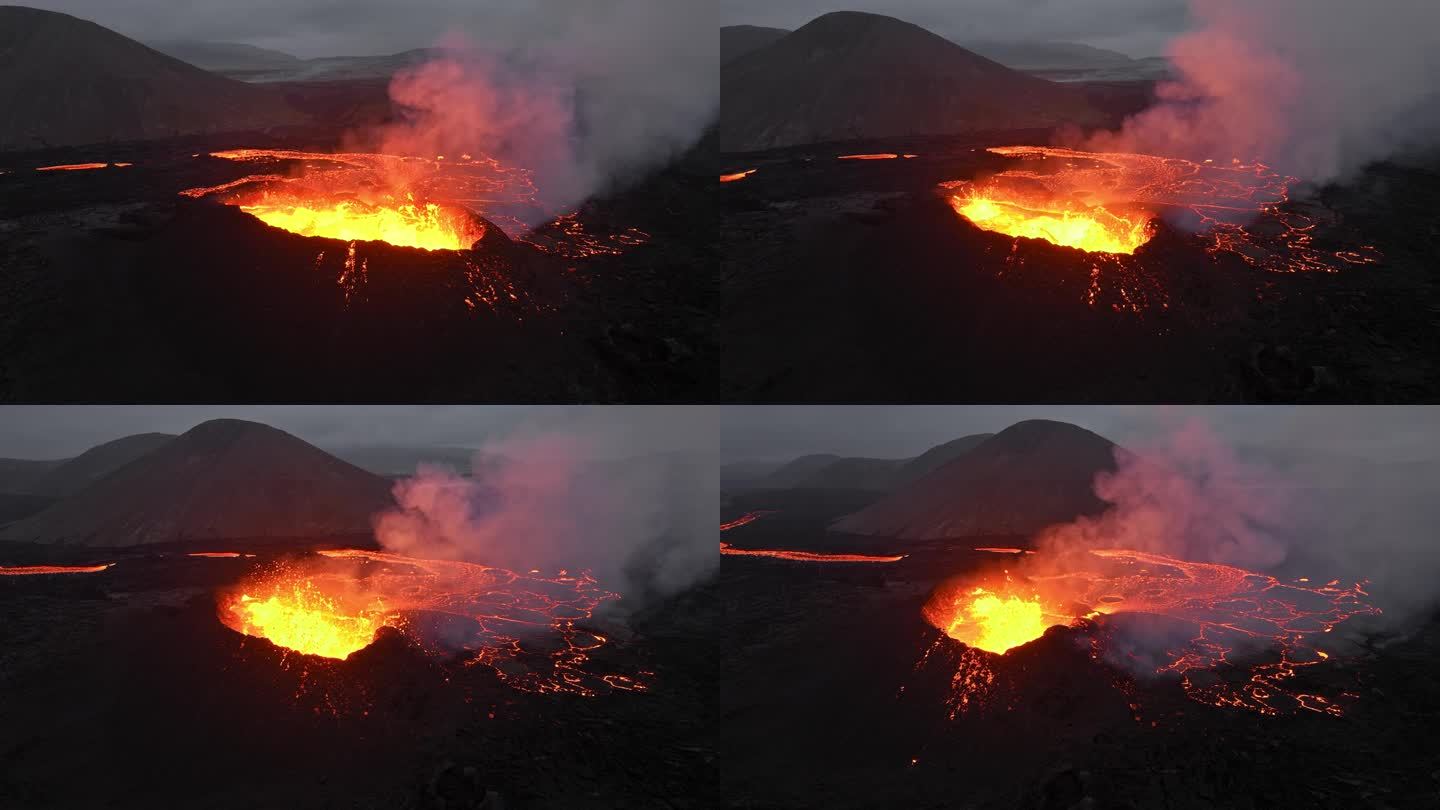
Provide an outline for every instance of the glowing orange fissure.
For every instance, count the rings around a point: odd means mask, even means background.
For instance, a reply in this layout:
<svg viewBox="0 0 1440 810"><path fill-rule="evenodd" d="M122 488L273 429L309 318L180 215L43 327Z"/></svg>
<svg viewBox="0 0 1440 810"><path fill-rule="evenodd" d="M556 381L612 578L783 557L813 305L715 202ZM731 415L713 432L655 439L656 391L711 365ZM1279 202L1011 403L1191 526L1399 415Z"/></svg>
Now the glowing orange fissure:
<svg viewBox="0 0 1440 810"><path fill-rule="evenodd" d="M758 169L750 169L734 173L726 174L721 174L719 179L721 183L727 183L742 180L758 171Z"/></svg>
<svg viewBox="0 0 1440 810"><path fill-rule="evenodd" d="M0 566L0 576L62 575L67 574L98 573L106 570L115 564L113 563L107 563L98 565L82 566Z"/></svg>
<svg viewBox="0 0 1440 810"><path fill-rule="evenodd" d="M883 555L835 554L776 549L744 549L736 548L726 542L720 542L720 551L722 555L764 557L801 562L828 563L893 563L905 559L906 555L887 556Z"/></svg>

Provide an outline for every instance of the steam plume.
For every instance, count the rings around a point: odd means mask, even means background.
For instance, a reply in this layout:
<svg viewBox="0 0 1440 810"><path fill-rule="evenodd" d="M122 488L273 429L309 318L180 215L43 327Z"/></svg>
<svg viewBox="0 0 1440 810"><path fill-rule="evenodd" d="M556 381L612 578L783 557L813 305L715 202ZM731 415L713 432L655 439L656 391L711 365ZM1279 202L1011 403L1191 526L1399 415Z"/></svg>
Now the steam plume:
<svg viewBox="0 0 1440 810"><path fill-rule="evenodd" d="M387 551L428 558L462 560L522 571L591 570L607 586L633 597L677 592L710 572L718 562L718 467L714 444L676 445L630 455L614 452L626 446L625 432L636 430L642 419L654 431L665 432L656 421L669 419L676 430L691 430L697 436L715 436L706 408L645 409L645 414L611 416L527 430L486 444L476 455L469 476L444 467L425 466L393 488L398 507L376 518L376 537Z"/></svg>
<svg viewBox="0 0 1440 810"><path fill-rule="evenodd" d="M434 59L396 75L390 87L391 99L404 111L404 119L376 134L384 152L417 154L487 154L534 171L540 199L554 214L671 160L695 142L718 110L718 43L705 15L688 5L655 0L608 0L598 3L536 2L521 20L508 19L499 31L475 25L445 36Z"/></svg>
<svg viewBox="0 0 1440 810"><path fill-rule="evenodd" d="M1430 145L1437 132L1440 68L1440 6L1404 0L1190 0L1196 29L1173 40L1168 52L1180 78L1159 88L1161 103L1128 120L1120 131L1092 139L1092 149L1170 154L1193 159L1263 161L1284 172L1316 183L1337 179L1403 149Z"/></svg>

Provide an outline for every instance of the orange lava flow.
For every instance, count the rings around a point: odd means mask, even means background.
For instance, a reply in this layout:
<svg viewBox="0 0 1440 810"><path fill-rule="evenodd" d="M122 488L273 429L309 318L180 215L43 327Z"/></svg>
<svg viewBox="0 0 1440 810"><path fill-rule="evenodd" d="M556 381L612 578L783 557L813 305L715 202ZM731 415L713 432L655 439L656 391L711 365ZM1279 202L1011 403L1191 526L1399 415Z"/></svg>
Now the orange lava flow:
<svg viewBox="0 0 1440 810"><path fill-rule="evenodd" d="M905 559L906 555L890 556L851 554L833 554L774 549L739 549L721 541L720 550L722 555L765 557L800 562L833 563L893 563Z"/></svg>
<svg viewBox="0 0 1440 810"><path fill-rule="evenodd" d="M759 169L751 169L733 173L720 175L719 180L722 183L736 182L742 180L755 173Z"/></svg>
<svg viewBox="0 0 1440 810"><path fill-rule="evenodd" d="M720 531L726 531L753 523L761 518L771 514L775 514L776 510L757 510L748 512L733 520L720 523Z"/></svg>
<svg viewBox="0 0 1440 810"><path fill-rule="evenodd" d="M77 171L102 169L112 165L108 163L84 163L82 164L68 164L37 167L34 171ZM130 164L113 164L119 166L127 166Z"/></svg>
<svg viewBox="0 0 1440 810"><path fill-rule="evenodd" d="M257 555L251 554L244 554L237 552L193 552L186 555L190 557L203 558L234 558L247 557L252 558Z"/></svg>
<svg viewBox="0 0 1440 810"><path fill-rule="evenodd" d="M58 575L65 574L98 573L106 570L115 564L107 563L98 565L86 566L0 566L0 576Z"/></svg>
<svg viewBox="0 0 1440 810"><path fill-rule="evenodd" d="M979 547L972 550L979 552L1002 554L1012 554L1016 555L1025 554L1033 554L1033 551L1018 548L1002 547Z"/></svg>
<svg viewBox="0 0 1440 810"><path fill-rule="evenodd" d="M561 571L551 578L465 562L422 559L382 552L344 549L317 552L317 556L259 573L219 598L218 614L223 624L246 635L266 638L287 650L332 658L344 658L370 644L381 627L393 627L425 648L447 653L463 653L466 666L487 666L510 687L531 692L594 695L600 690L644 691L648 687L643 674L597 672L591 661L592 653L607 643L607 637L579 626L602 604L619 597L601 588L590 574ZM431 640L424 628L443 623L442 641Z"/></svg>
<svg viewBox="0 0 1440 810"><path fill-rule="evenodd" d="M894 153L875 153L873 154L863 154L841 155L836 158L840 160L882 160L899 159L902 155Z"/></svg>
<svg viewBox="0 0 1440 810"><path fill-rule="evenodd" d="M1363 581L1346 587L1336 580L1316 587L1304 579L1288 582L1233 566L1186 561L1154 553L1120 549L1100 549L1059 558L1025 558L1026 576L1017 568L1000 576L958 577L937 588L922 610L924 618L949 638L973 648L1001 654L1042 636L1049 627L1072 626L1090 632L1096 660L1134 655L1109 648L1115 643L1103 618L1125 614L1161 617L1187 629L1183 641L1166 642L1164 651L1146 653L1157 661L1155 673L1179 676L1186 695L1199 702L1272 714L1298 709L1341 715L1343 711L1333 698L1302 692L1288 685L1300 669L1327 661L1332 655L1316 646L1320 638L1354 616L1380 612L1368 603ZM952 707L971 705L978 697L979 684L990 685L994 678L973 672L957 673L954 684L965 693L952 695ZM1245 674L1238 682L1212 677L1215 670L1238 668ZM961 663L970 668L990 666L984 657L965 656Z"/></svg>

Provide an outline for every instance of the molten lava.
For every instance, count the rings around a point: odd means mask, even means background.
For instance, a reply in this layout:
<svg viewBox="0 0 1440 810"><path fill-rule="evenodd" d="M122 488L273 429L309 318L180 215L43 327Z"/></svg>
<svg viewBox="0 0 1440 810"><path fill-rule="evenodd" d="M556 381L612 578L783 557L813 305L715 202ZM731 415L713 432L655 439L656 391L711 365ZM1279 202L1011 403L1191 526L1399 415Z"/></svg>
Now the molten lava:
<svg viewBox="0 0 1440 810"><path fill-rule="evenodd" d="M736 548L729 544L720 542L720 551L721 555L765 557L800 562L829 563L893 563L905 559L906 555L890 556L854 554L835 554L776 549L744 549Z"/></svg>
<svg viewBox="0 0 1440 810"><path fill-rule="evenodd" d="M343 659L372 642L378 629L397 620L388 612L383 601L377 597L370 607L349 606L320 590L312 580L298 578L269 581L260 597L242 593L225 606L230 615L226 625L244 634L268 639L277 645L298 652L330 658Z"/></svg>
<svg viewBox="0 0 1440 810"><path fill-rule="evenodd" d="M609 639L579 626L599 605L619 597L602 589L588 572L575 575L562 571L549 578L464 562L420 559L381 552L345 549L318 552L318 557L266 570L220 598L218 614L223 624L243 634L266 638L288 650L340 659L370 644L381 627L392 627L428 649L449 654L462 652L467 666L488 666L502 682L522 691L594 695L599 689L647 690L644 675L596 672L590 656ZM430 631L438 626L438 642Z"/></svg>
<svg viewBox="0 0 1440 810"><path fill-rule="evenodd" d="M211 153L207 157L255 166L261 171L222 184L184 190L180 194L194 198L211 198L234 205L276 227L309 236L323 236L350 241L380 240L409 248L467 250L484 235L484 228L471 213L497 224L512 237L544 252L571 258L618 254L648 240L648 234L630 227L615 233L587 233L574 213L550 217L542 206L531 172L490 158L467 155L428 158L368 153L316 153L287 150L240 149Z"/></svg>
<svg viewBox="0 0 1440 810"><path fill-rule="evenodd" d="M240 209L271 226L306 236L315 236L350 241L381 241L400 246L434 250L466 250L484 236L484 227L465 212L443 207L439 204L389 201L376 204L347 199L330 201L310 200L283 195L267 195L239 205Z"/></svg>
<svg viewBox="0 0 1440 810"><path fill-rule="evenodd" d="M1229 565L1186 561L1154 553L1120 549L1103 549L1057 556L1024 557L1026 572L1006 571L1001 577L957 578L937 588L921 612L945 637L978 649L1002 654L1043 635L1048 627L1069 625L1091 635L1095 659L1134 656L1118 649L1103 618L1128 614L1159 617L1189 629L1183 642L1168 644L1159 656L1156 673L1178 675L1187 697L1211 705L1243 708L1267 715L1296 708L1338 715L1344 712L1332 698L1297 691L1288 684L1300 668L1326 662L1331 655L1315 646L1318 639L1352 617L1380 612L1365 601L1364 582L1344 587L1338 580L1316 587L1304 579L1289 582ZM970 691L952 694L952 708L970 706L993 681L993 675L969 671L955 675L956 688ZM1200 674L1233 667L1247 667L1245 680L1237 685ZM1279 659L1243 664L1240 657L1265 649L1276 650ZM960 660L972 670L991 666L983 656L968 655Z"/></svg>
<svg viewBox="0 0 1440 810"><path fill-rule="evenodd" d="M755 173L759 169L750 169L734 173L726 174L721 174L719 179L721 183L735 182L742 180Z"/></svg>
<svg viewBox="0 0 1440 810"><path fill-rule="evenodd" d="M1378 254L1368 246L1350 250L1321 250L1314 245L1314 220L1288 209L1290 189L1299 180L1277 174L1264 164L1233 161L1227 165L1131 153L1098 153L1058 148L1018 146L990 148L990 153L1017 159L1020 164L985 179L947 182L940 186L956 213L982 229L1017 238L1023 237L1121 258L1134 254L1154 236L1155 221L1163 215L1181 221L1186 229L1193 230L1210 256L1231 255L1258 269L1277 272L1334 271L1346 265L1377 263ZM1250 225L1263 219L1264 227Z"/></svg>
<svg viewBox="0 0 1440 810"><path fill-rule="evenodd" d="M0 576L62 575L67 574L96 573L104 571L111 567L115 563L105 563L105 564L86 566L0 566Z"/></svg>
<svg viewBox="0 0 1440 810"><path fill-rule="evenodd" d="M768 515L776 513L777 510L757 510L748 512L733 520L726 522L722 522L720 526L720 531L726 531L753 523L757 520Z"/></svg>
<svg viewBox="0 0 1440 810"><path fill-rule="evenodd" d="M1149 217L1113 213L1100 206L1091 207L1082 205L1066 207L1054 200L1027 200L1021 197L984 196L978 193L972 196L956 195L951 197L951 206L962 216L981 228L1010 236L1040 239L1062 246L1075 248L1089 252L1131 254L1152 237Z"/></svg>
<svg viewBox="0 0 1440 810"><path fill-rule="evenodd" d="M837 156L841 160L884 160L897 159L901 158L901 154L891 153L873 153L871 154L856 154Z"/></svg>
<svg viewBox="0 0 1440 810"><path fill-rule="evenodd" d="M102 169L112 166L121 168L130 166L130 163L85 163L81 164L68 164L37 167L34 171L80 171Z"/></svg>

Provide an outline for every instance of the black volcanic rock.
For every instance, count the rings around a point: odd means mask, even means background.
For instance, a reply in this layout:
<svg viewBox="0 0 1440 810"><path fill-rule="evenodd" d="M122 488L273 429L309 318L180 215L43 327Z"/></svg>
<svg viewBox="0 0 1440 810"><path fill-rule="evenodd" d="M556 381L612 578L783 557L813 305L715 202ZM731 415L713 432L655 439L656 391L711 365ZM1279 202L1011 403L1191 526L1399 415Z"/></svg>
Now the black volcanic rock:
<svg viewBox="0 0 1440 810"><path fill-rule="evenodd" d="M1029 534L1054 524L1101 512L1105 504L1093 493L1093 480L1098 472L1115 469L1115 445L1094 433L1066 423L1038 420L1022 422L992 436L970 451L868 507L833 523L831 529L840 533L922 540L973 536Z"/></svg>
<svg viewBox="0 0 1440 810"><path fill-rule="evenodd" d="M226 419L205 422L39 514L0 530L0 540L112 547L155 544L193 540L305 538L363 534L371 532L371 516L391 503L389 482L336 458L287 433L262 424Z"/></svg>
<svg viewBox="0 0 1440 810"><path fill-rule="evenodd" d="M0 107L6 111L0 122L0 150L37 148L170 137L187 134L253 130L302 122L305 116L288 105L276 89L248 85L207 72L88 21L60 13L16 6L0 6Z"/></svg>
<svg viewBox="0 0 1440 810"><path fill-rule="evenodd" d="M1028 76L990 61L920 27L890 17L856 12L837 12L821 16L781 40L722 66L721 150L754 151L801 144L862 139L1024 129L1100 123L1102 115L1090 105L1082 91Z"/></svg>
<svg viewBox="0 0 1440 810"><path fill-rule="evenodd" d="M721 64L723 65L770 44L791 33L788 29L748 25L734 25L720 28L720 44Z"/></svg>

